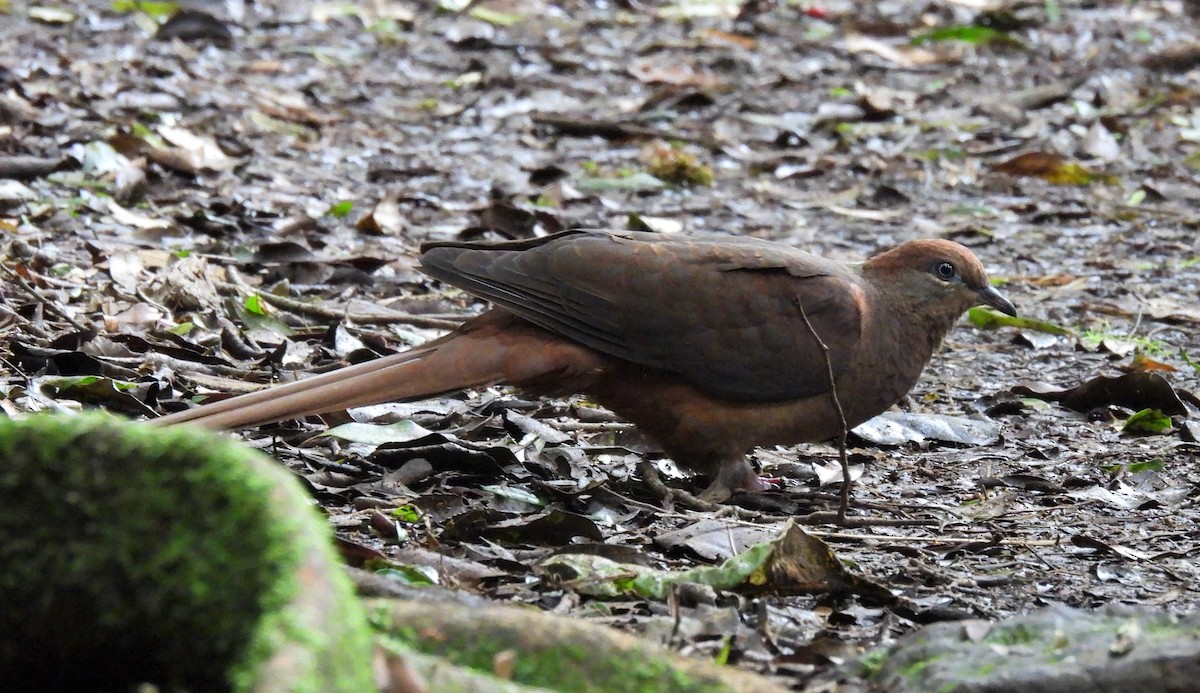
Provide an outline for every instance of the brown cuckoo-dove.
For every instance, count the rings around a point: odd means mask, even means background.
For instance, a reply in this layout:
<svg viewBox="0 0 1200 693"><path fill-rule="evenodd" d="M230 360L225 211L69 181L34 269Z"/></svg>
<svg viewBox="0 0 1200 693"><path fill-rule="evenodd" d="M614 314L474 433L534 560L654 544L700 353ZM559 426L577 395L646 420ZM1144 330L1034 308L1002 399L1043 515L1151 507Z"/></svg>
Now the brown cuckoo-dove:
<svg viewBox="0 0 1200 693"><path fill-rule="evenodd" d="M634 424L678 464L708 477L707 498L719 499L736 490L759 490L762 485L745 456L755 446L825 440L841 434L843 423L831 393L831 373L847 427L854 426L884 411L910 390L947 332L968 308L982 303L1014 316L1014 305L991 286L981 261L965 246L945 240L911 240L858 264L843 264L774 242L717 235L670 237L634 232L570 231L534 240L498 243L437 242L423 246L422 269L429 275L491 302L494 307L444 336L401 353L179 412L155 420L163 425L191 422L214 428L243 427L382 402L419 400L463 389L508 384L538 396L584 393Z"/></svg>

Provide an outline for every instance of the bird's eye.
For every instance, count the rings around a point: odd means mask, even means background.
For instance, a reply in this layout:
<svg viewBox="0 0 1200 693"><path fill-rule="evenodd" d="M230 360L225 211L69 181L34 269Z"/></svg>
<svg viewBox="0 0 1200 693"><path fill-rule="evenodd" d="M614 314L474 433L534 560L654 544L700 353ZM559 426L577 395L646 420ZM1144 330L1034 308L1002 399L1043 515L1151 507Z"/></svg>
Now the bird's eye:
<svg viewBox="0 0 1200 693"><path fill-rule="evenodd" d="M954 265L949 262L943 261L938 263L934 266L933 273L939 278L948 282L957 277L957 271Z"/></svg>

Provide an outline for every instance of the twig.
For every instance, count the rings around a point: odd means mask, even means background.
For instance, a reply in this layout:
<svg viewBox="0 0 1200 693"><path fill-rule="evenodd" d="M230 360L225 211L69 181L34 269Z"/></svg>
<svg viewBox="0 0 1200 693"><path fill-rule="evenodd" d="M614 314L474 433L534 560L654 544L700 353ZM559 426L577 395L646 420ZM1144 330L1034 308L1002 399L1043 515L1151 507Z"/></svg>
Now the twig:
<svg viewBox="0 0 1200 693"><path fill-rule="evenodd" d="M359 324L407 324L416 327L451 330L460 326L463 318L455 315L452 320L444 316L435 316L417 315L392 311L387 314L374 315L370 314L357 314L293 299L266 292L261 292L245 284L224 282L219 284L222 288L253 292L269 304L291 312L330 321L345 320Z"/></svg>
<svg viewBox="0 0 1200 693"><path fill-rule="evenodd" d="M620 120L610 120L586 117L576 117L545 113L533 113L531 119L534 124L552 128L563 134L571 136L596 136L612 139L635 138L647 138L676 140L707 144L711 143L711 139L676 130L662 130Z"/></svg>
<svg viewBox="0 0 1200 693"><path fill-rule="evenodd" d="M1 268L13 279L16 284L36 301L40 303L53 313L68 323L79 332L84 332L90 329L79 324L56 303L44 297L17 272L6 264L0 264Z"/></svg>
<svg viewBox="0 0 1200 693"><path fill-rule="evenodd" d="M1022 547L1047 547L1058 546L1064 542L1060 539L1030 540L1012 539L1002 539L990 541L976 537L939 537L895 535L862 534L842 532L827 532L813 531L809 534L825 539L858 540L864 541L873 540L898 543L957 544L966 544L983 542L994 543L998 545Z"/></svg>
<svg viewBox="0 0 1200 693"><path fill-rule="evenodd" d="M48 332L36 324L5 305L0 304L0 314L11 319L35 337L43 340L50 341L54 338Z"/></svg>
<svg viewBox="0 0 1200 693"><path fill-rule="evenodd" d="M841 512L836 513L820 511L794 518L797 523L806 525L817 524L837 524L847 527L897 526L937 526L939 522L933 519L903 519L856 517L847 517Z"/></svg>
<svg viewBox="0 0 1200 693"><path fill-rule="evenodd" d="M846 525L850 491L852 480L848 461L847 448L848 426L838 392L829 349L817 332L808 317L802 301L797 298L795 302L799 309L803 321L822 351L827 371L831 399L840 420L840 432L838 438L839 460L843 475L838 515L839 523Z"/></svg>
<svg viewBox="0 0 1200 693"><path fill-rule="evenodd" d="M631 424L622 422L592 422L570 421L562 421L551 424L555 429L565 432L619 432L631 430L635 427Z"/></svg>

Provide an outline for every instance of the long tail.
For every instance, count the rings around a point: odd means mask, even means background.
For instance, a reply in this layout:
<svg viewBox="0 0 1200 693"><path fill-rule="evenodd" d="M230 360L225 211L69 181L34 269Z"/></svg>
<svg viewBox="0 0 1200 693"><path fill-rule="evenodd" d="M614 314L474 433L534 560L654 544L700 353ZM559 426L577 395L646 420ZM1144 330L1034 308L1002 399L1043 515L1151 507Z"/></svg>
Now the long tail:
<svg viewBox="0 0 1200 693"><path fill-rule="evenodd" d="M385 402L420 400L463 389L505 383L518 384L537 380L563 365L540 356L560 343L558 339L538 329L515 325L513 318L492 312L477 318L450 334L402 353L235 397L155 419L150 423L163 426L191 423L217 429L239 428Z"/></svg>

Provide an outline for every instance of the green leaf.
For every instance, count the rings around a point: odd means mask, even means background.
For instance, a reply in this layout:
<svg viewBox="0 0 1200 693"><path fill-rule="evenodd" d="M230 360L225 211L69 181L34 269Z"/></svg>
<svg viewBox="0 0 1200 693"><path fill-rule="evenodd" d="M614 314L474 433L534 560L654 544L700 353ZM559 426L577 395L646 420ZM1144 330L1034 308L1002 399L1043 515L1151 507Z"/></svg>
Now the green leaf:
<svg viewBox="0 0 1200 693"><path fill-rule="evenodd" d="M724 666L728 664L734 640L732 635L725 635L721 648L713 659L714 663L721 666Z"/></svg>
<svg viewBox="0 0 1200 693"><path fill-rule="evenodd" d="M1058 185L1085 185L1095 182L1111 184L1116 182L1114 177L1106 174L1094 172L1082 165L1074 162L1068 162L1061 165L1058 169L1043 176L1048 182Z"/></svg>
<svg viewBox="0 0 1200 693"><path fill-rule="evenodd" d="M979 306L971 308L968 312L968 320L971 324L984 329L997 329L1003 327L1010 327L1046 333L1056 335L1072 335L1070 330L1050 323L1032 318L1010 316L989 307Z"/></svg>
<svg viewBox="0 0 1200 693"><path fill-rule="evenodd" d="M252 294L247 296L244 302L246 310L255 315L266 315L266 311L264 303L260 296L257 294Z"/></svg>
<svg viewBox="0 0 1200 693"><path fill-rule="evenodd" d="M1198 373L1200 373L1200 361L1192 359L1186 351L1181 347L1178 354L1179 358L1192 368Z"/></svg>
<svg viewBox="0 0 1200 693"><path fill-rule="evenodd" d="M403 522L414 523L419 522L422 516L421 510L411 504L406 504L400 506L393 510L391 514L393 518Z"/></svg>
<svg viewBox="0 0 1200 693"><path fill-rule="evenodd" d="M728 559L718 566L704 566L678 572L658 570L639 565L620 563L604 557L590 554L563 553L545 560L542 565L565 569L576 574L580 593L603 597L612 597L629 594L657 600L664 599L675 584L704 584L720 589L732 589L740 585L755 583L755 574L763 568L776 549L777 540L755 544L741 554Z"/></svg>
<svg viewBox="0 0 1200 693"><path fill-rule="evenodd" d="M475 18L497 26L505 27L514 25L525 19L521 15L493 10L483 6L476 6L471 9L468 14Z"/></svg>
<svg viewBox="0 0 1200 693"><path fill-rule="evenodd" d="M1060 4L1057 0L1045 0L1044 7L1047 21L1050 23L1054 23L1060 21L1062 17L1062 12Z"/></svg>
<svg viewBox="0 0 1200 693"><path fill-rule="evenodd" d="M141 12L157 19L165 19L175 14L179 9L178 4L174 2L155 0L115 0L112 4L113 11L118 13Z"/></svg>
<svg viewBox="0 0 1200 693"><path fill-rule="evenodd" d="M169 332L178 336L182 336L191 332L196 326L190 321L186 321L168 329Z"/></svg>
<svg viewBox="0 0 1200 693"><path fill-rule="evenodd" d="M409 586L429 586L438 584L438 575L436 570L428 566L399 564L388 562L375 570L376 574L384 576Z"/></svg>
<svg viewBox="0 0 1200 693"><path fill-rule="evenodd" d="M966 25L962 26L954 26L935 29L912 39L913 45L920 45L927 42L957 41L975 44L986 44L998 42L1020 45L1019 41L1010 35L990 27L973 25Z"/></svg>
<svg viewBox="0 0 1200 693"><path fill-rule="evenodd" d="M1159 409L1143 409L1129 417L1121 430L1126 433L1149 433L1153 434L1162 433L1172 428L1172 420Z"/></svg>
<svg viewBox="0 0 1200 693"><path fill-rule="evenodd" d="M137 383L116 380L99 376L65 376L41 378L37 381L41 387L53 392L58 397L65 397L85 401L111 404L115 403L140 405L140 401L132 394L138 387Z"/></svg>
<svg viewBox="0 0 1200 693"><path fill-rule="evenodd" d="M353 202L348 200L339 202L331 206L328 211L328 214L336 218L344 218L349 215L353 208Z"/></svg>
<svg viewBox="0 0 1200 693"><path fill-rule="evenodd" d="M1160 472L1164 470L1164 465L1162 459L1152 459L1147 461L1131 463L1126 466L1126 470L1130 473L1136 473L1152 471L1153 472Z"/></svg>
<svg viewBox="0 0 1200 693"><path fill-rule="evenodd" d="M577 187L584 192L602 192L615 190L636 191L647 191L658 190L668 187L667 183L647 173L635 173L629 176L610 178L585 178L580 180Z"/></svg>

